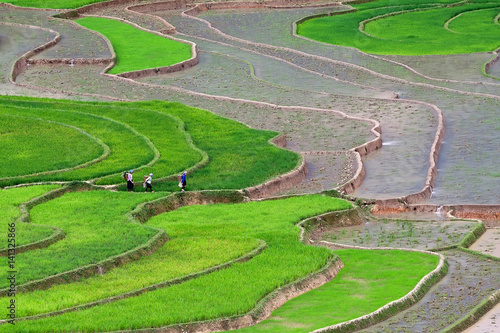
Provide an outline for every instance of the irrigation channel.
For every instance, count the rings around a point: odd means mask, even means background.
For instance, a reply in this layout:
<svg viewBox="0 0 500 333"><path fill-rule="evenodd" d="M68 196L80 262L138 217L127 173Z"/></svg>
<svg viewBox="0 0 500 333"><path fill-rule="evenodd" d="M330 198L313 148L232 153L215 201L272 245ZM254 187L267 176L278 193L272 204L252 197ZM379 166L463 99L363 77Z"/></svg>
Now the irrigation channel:
<svg viewBox="0 0 500 333"><path fill-rule="evenodd" d="M174 73L128 80L102 75L105 64L62 64L58 59L108 59L113 55L102 38L70 21L50 17L60 12L23 9L5 6L0 6L0 93L86 100L161 100L176 101L242 122L254 128L278 131L286 135L288 148L304 155L309 168L307 178L300 184L281 193L313 193L338 187L353 177L359 166L353 148L376 138L371 130L375 121L381 125L382 147L362 158L367 176L352 195L356 197L379 199L397 198L423 190L430 165L429 156L437 132L441 113L447 126L437 164L437 174L430 198L419 203L438 205L483 204L498 205L500 201L500 180L498 166L500 111L500 61L490 68L490 77L482 76L480 68L494 56L489 52L446 56L376 56L351 48L322 44L292 34L293 23L308 16L349 10L349 5L272 9L268 8L208 10L195 14L185 14L186 7L169 10L144 10L140 13L126 9L132 3L112 4L91 10L84 14L122 19L149 30L160 31L175 27L175 37L197 43L200 61L196 66ZM365 331L374 332L439 331L465 315L499 286L500 266L498 262L463 250L442 250L449 263L448 274L415 306ZM321 236L326 240L351 245L374 247L383 246L437 248L457 242L472 222L444 222L440 216L430 215L401 216L402 220L426 220L434 222L409 222L416 234L408 240L396 223L368 220L366 225L347 230L333 230ZM16 58L54 38L54 31L61 35L61 42L33 57L39 63L27 67L12 83L8 80ZM498 257L498 221L490 221L486 233L472 249ZM442 237L433 237L444 229Z"/></svg>

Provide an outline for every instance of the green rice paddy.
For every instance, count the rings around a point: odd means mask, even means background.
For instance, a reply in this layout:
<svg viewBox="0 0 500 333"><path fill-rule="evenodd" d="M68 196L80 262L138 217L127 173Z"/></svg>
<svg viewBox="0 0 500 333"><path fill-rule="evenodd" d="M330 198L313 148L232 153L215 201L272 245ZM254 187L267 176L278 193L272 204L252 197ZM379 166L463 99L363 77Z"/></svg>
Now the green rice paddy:
<svg viewBox="0 0 500 333"><path fill-rule="evenodd" d="M17 117L0 114L0 161L0 178L28 175L33 173L67 168L76 166L97 158L105 153L105 147L101 146L94 138L87 137L85 133L79 132L75 129L52 122L46 122L31 118Z"/></svg>
<svg viewBox="0 0 500 333"><path fill-rule="evenodd" d="M30 221L35 225L48 225L62 229L66 235L64 239L46 248L34 250L16 255L16 267L18 271L23 272L16 280L18 285L68 271L116 256L144 244L158 233L158 229L148 227L130 222L125 215L138 204L159 196L155 194L146 196L103 191L89 191L91 192L70 193L33 208L30 213ZM0 266L1 288L7 287L9 282L6 278L10 269L7 265Z"/></svg>
<svg viewBox="0 0 500 333"><path fill-rule="evenodd" d="M187 44L141 30L128 24L118 21L104 18L94 17L85 17L77 20L78 23L92 30L98 31L109 39L117 56L117 60L116 65L107 73L116 74L145 69L169 66L187 60L191 58L191 46Z"/></svg>
<svg viewBox="0 0 500 333"><path fill-rule="evenodd" d="M357 48L365 52L380 54L413 55L470 53L493 51L500 47L500 26L498 22L498 16L500 12L500 2L487 0L460 1L450 0L434 1L412 0L397 1L389 0L380 0L371 2L352 5L356 11L329 16L308 19L298 25L298 34L321 42Z"/></svg>
<svg viewBox="0 0 500 333"><path fill-rule="evenodd" d="M349 202L321 195L313 195L244 203L185 207L155 216L141 225L128 215L138 205L167 196L178 189L176 175L188 169L188 190L242 189L262 183L292 170L301 160L301 156L268 143L278 132L252 130L243 124L216 116L209 112L180 104L156 101L124 103L84 102L0 96L0 187L41 182L90 181L98 185L122 184L118 190L124 190L122 172L133 168L137 185L145 174L154 173L154 194L138 194L102 190L75 192L41 203L31 209L29 223L16 222L16 242L18 246L40 241L54 233L53 226L62 229L66 236L51 246L16 254L17 286L108 260L144 245L164 230L170 239L158 249L117 267L81 279L62 279L47 289L16 293L17 317L49 314L44 318L0 324L0 332L94 332L145 329L244 315L257 307L263 299L277 289L319 271L338 255L345 265L335 279L288 302L260 324L240 330L251 332L306 332L363 316L406 294L437 265L438 257L431 255L406 251L331 250L321 247L307 246L300 241L297 223L306 218L328 212L353 208ZM454 0L382 0L352 5L357 11L303 21L298 27L299 34L322 42L358 48L370 53L410 55L466 53L492 51L500 46L500 0L481 0L458 2ZM117 65L108 72L112 74L171 65L191 58L191 47L111 19L85 17L77 22L109 38L117 55ZM20 217L22 203L56 189L59 184L0 189L0 221L5 227ZM17 5L44 8L76 8L99 0L50 1L21 0L9 2ZM264 243L264 250L250 259L207 272L203 271L244 256ZM0 288L8 288L8 265L0 266ZM93 302L102 302L96 306L51 316L51 312L86 306ZM6 308L10 297L0 297L0 305ZM168 282L191 275L189 279L172 285Z"/></svg>
<svg viewBox="0 0 500 333"><path fill-rule="evenodd" d="M291 300L273 312L270 318L254 326L239 330L237 332L307 332L357 318L374 311L388 303L404 296L427 274L437 266L438 257L416 252L409 252L394 250L375 251L371 250L337 250L333 252L340 257L345 266L331 282Z"/></svg>
<svg viewBox="0 0 500 333"><path fill-rule="evenodd" d="M188 186L189 190L208 189L238 189L256 185L294 168L299 161L298 154L272 146L268 141L275 136L275 132L253 130L239 123L216 116L206 111L185 106L177 103L157 102L113 103L91 103L2 97L0 109L0 115L40 119L46 122L57 122L83 131L109 149L109 156L94 163L89 163L85 167L37 175L0 179L0 186L43 181L66 181L95 179L97 184L103 185L123 183L122 172L131 169L136 170L136 181L146 174L153 173L156 180L178 174L203 162L206 166L189 175ZM157 190L173 191L178 190L176 179L156 184ZM25 164L36 165L33 159L12 159L9 163L13 165L14 170L23 168ZM60 150L49 150L44 159L51 162L58 159L60 155ZM79 144L70 142L64 137L57 135L51 139L61 145ZM91 140L84 137L83 146ZM11 127L9 131L18 131L16 127ZM5 154L13 155L9 150ZM47 171L39 168L36 171Z"/></svg>
<svg viewBox="0 0 500 333"><path fill-rule="evenodd" d="M5 1L6 3L10 3L17 6L26 7L40 8L63 9L76 8L91 4L106 1L104 0L13 0L9 1Z"/></svg>
<svg viewBox="0 0 500 333"><path fill-rule="evenodd" d="M154 217L146 224L164 230L172 237L158 252L127 265L83 281L55 286L48 290L19 294L19 301L23 301L22 315L32 315L63 309L142 288L158 282L185 275L244 254L257 246L259 240L264 240L268 246L263 252L247 262L233 264L229 267L185 282L91 308L42 319L17 322L15 329L30 332L104 331L162 326L243 314L253 309L263 297L279 287L320 269L335 255L326 248L306 246L299 241L296 223L307 217L334 210L349 209L351 204L342 200L318 195L311 195L278 200L246 203L186 207ZM411 290L419 280L437 265L437 257L420 253L397 251L335 250L346 265L335 279L316 290L300 296L274 312L270 319L246 330L276 332L293 325L296 332L302 332L348 320L366 314L391 301L401 297ZM64 212L68 202L106 202L117 195L123 200L131 194L96 191L66 195L50 202ZM116 209L105 205L100 214L107 216L116 214ZM95 217L95 212L87 207L75 219L81 220L85 215ZM101 224L110 224L102 220L92 226L102 232ZM2 324L0 331L10 332L14 327ZM75 228L68 225L63 228L69 231Z"/></svg>
<svg viewBox="0 0 500 333"><path fill-rule="evenodd" d="M0 216L0 224L7 230L9 224L13 223L21 214L19 207L21 204L59 187L58 185L46 185L44 186L39 186L19 188L4 190L0 190L0 210L2 213ZM17 233L16 242L16 246L26 245L43 239L53 234L54 230L50 228L32 224L18 222L15 226ZM7 250L7 245L3 247Z"/></svg>
<svg viewBox="0 0 500 333"><path fill-rule="evenodd" d="M57 317L17 323L15 328L29 331L50 332L108 330L115 329L153 327L244 313L254 308L258 301L277 288L322 268L333 255L329 249L306 246L298 239L299 229L295 224L304 218L330 211L350 208L351 204L345 201L325 196L316 195L277 200L228 205L224 204L184 207L175 211L153 217L147 225L165 230L172 241L196 239L210 240L246 238L265 241L268 246L264 252L247 262L234 264L230 267L181 284L149 292L133 297L81 311L68 313ZM101 201L111 194L107 192L89 192L81 194L89 198L77 201ZM83 294L92 294L92 287L85 284L79 284ZM129 314L143 311L146 307L148 316L133 316ZM96 214L90 209L83 209L90 217ZM9 331L10 326L0 326L0 331ZM65 200L75 203L74 194ZM101 213L107 216L112 216L111 211ZM54 289L55 295L62 295L58 289ZM54 200L54 205L61 205L60 200ZM130 194L122 193L122 198L130 197ZM190 263L181 261L180 266ZM101 194L94 200L95 194Z"/></svg>
<svg viewBox="0 0 500 333"><path fill-rule="evenodd" d="M259 245L257 239L240 237L228 238L215 238L205 239L197 237L170 240L162 247L151 255L99 275L77 282L53 286L48 290L40 290L16 295L16 299L23 304L19 309L18 316L23 317L52 312L92 302L126 293L198 272L216 265L222 264L247 253ZM0 303L7 299L3 298Z"/></svg>

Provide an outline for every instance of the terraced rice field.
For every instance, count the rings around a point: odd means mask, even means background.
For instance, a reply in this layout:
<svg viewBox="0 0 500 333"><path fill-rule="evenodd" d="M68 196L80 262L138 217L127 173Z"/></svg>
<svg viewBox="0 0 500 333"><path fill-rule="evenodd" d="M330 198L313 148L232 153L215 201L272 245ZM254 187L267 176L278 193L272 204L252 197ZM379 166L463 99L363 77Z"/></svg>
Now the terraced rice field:
<svg viewBox="0 0 500 333"><path fill-rule="evenodd" d="M500 288L498 249L500 187L498 148L500 141L500 66L498 60L500 3L496 0L454 1L382 0L360 3L300 2L263 4L223 2L209 6L160 1L112 1L100 6L97 1L56 1L16 0L0 6L0 216L6 235L0 249L5 264L0 266L0 304L6 311L0 315L0 332L161 332L233 330L259 332L455 332L472 325L494 331L495 306ZM134 169L135 193L126 193L123 172ZM403 215L371 215L379 209L414 210ZM460 207L481 220L456 219L446 212L460 213ZM153 193L144 194L143 176L153 173ZM187 169L187 192L180 192L178 175ZM493 308L482 323L473 321Z"/></svg>

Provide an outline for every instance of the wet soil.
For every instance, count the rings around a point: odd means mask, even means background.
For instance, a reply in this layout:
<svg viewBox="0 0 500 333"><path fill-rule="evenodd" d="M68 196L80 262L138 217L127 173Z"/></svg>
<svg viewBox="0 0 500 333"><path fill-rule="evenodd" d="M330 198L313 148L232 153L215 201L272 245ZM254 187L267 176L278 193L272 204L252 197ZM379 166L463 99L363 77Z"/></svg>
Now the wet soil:
<svg viewBox="0 0 500 333"><path fill-rule="evenodd" d="M382 247L413 248L427 250L449 246L456 244L476 223L463 221L436 222L402 221L380 221L370 220L361 225L341 228L336 228L323 237L324 240L337 243L366 247Z"/></svg>
<svg viewBox="0 0 500 333"><path fill-rule="evenodd" d="M362 99L337 95L320 93L311 93L311 90L323 91L325 78L317 89L313 84L307 84L308 91L287 88L283 87L274 89L276 93L263 96L258 93L246 98L256 100L264 100L282 105L297 105L319 107L327 109L333 108L354 115L378 119L382 122L383 139L390 141L395 137L401 142L425 142L430 146L434 130L433 126L428 124L429 118L433 121L434 115L428 108L408 105L398 101L394 102L376 99ZM65 91L71 91L70 87L80 93L89 93L105 95L111 95L118 98L133 99L160 99L179 100L176 96L159 92L147 87L135 87L131 88L125 84L109 83L110 80L104 80L97 77L74 77L74 81L85 81L92 80L92 86L72 83L66 78L68 69L62 69L62 73L41 69L42 72L36 72L26 73L25 77L21 78L25 82L53 88L65 87ZM339 126L328 130L326 136L317 125L306 128L308 135L300 140L301 144L296 150L320 150L324 148L311 148L313 142L324 136L330 137L328 150L346 150L363 142L364 138L357 133L355 141L338 135L343 131ZM413 173L414 177L403 177L398 184L399 188L390 193L399 194L421 188L424 178L421 171L426 169L427 161L427 153L423 148L420 152L412 152L412 160L403 171L406 176ZM224 110L224 108L210 109L211 101L202 101L198 106L211 110L219 114L243 121L256 128L263 128L254 124L266 124L273 116L261 112L252 114L254 121L249 120L248 114L242 118L238 109ZM263 60L252 62L253 68L259 68L258 75L263 75L262 81L268 81L270 71L267 65L259 66L260 63L267 64ZM247 92L254 90L256 80L252 78L245 81L239 90ZM382 171L395 173L401 168L395 160L393 164L388 160ZM290 79L297 75L290 71L290 75L281 75L283 79L281 83L297 81ZM237 52L242 52L254 57L254 53L236 48ZM233 77L234 81L243 82L237 73ZM314 112L309 113L314 116L310 123L317 122L317 116ZM183 97L187 104L192 105L190 97ZM286 130L282 128L273 128L288 134ZM380 192L376 185L373 192L376 194ZM82 74L87 75L88 67L86 67ZM337 80L327 79L336 85ZM393 152L386 157L399 155ZM220 93L220 90L213 92L213 84L211 93ZM196 86L191 80L191 89ZM302 60L296 59L305 64L307 59ZM404 117L407 110L410 116ZM295 150L293 142L290 147ZM281 69L279 73L287 73ZM356 90L360 89L356 86L352 86ZM106 84L99 85L103 80ZM93 71L96 76L99 71ZM346 89L340 88L341 93ZM364 132L365 137L370 133ZM147 90L143 94L140 90ZM400 159L407 161L406 157ZM188 83L183 86L188 88ZM394 111L399 112L394 116ZM195 70L201 70L201 66ZM226 77L231 74L230 70ZM409 111L411 107L415 108Z"/></svg>
<svg viewBox="0 0 500 333"><path fill-rule="evenodd" d="M487 229L485 233L469 248L472 250L477 251L482 253L500 258L500 228L493 228L491 229Z"/></svg>
<svg viewBox="0 0 500 333"><path fill-rule="evenodd" d="M4 95L25 95L39 97L62 98L63 94L57 94L18 87L11 84L9 80L11 69L17 59L27 52L51 40L55 36L46 31L25 27L21 27L5 25L0 24L0 93Z"/></svg>
<svg viewBox="0 0 500 333"><path fill-rule="evenodd" d="M439 171L432 203L497 203L500 199L500 180L495 169L497 157L496 148L499 139L497 111L500 107L499 98L477 95L483 93L500 96L498 85L439 81L421 76L434 73L437 79L445 78L434 68L450 68L461 63L474 67L486 58L484 54L461 57L424 57L417 59L414 72L400 65L350 49L317 43L292 36L284 27L297 19L310 14L340 9L336 7L331 9L256 10L244 12L207 12L201 16L210 20L214 26L239 39L217 34L205 24L179 15L180 11L173 11L156 13L175 25L181 33L180 37L197 41L201 49L212 54L219 53L219 58L231 59L240 66L223 66L224 79L232 84L236 83L234 91L216 79L221 72L212 66L205 67L203 85L193 72L182 78L168 78L162 84L170 84L175 80L185 89L206 93L270 102L281 105L295 105L339 110L350 114L379 120L382 125L383 139L386 143L380 153L369 156L366 161L367 176L362 187L356 195L367 197L384 198L403 195L422 189L428 166L428 152L436 126L436 117L430 109L420 106L416 113L411 111L399 101L385 100L389 92L398 93L402 99L412 99L433 103L443 110L447 126L445 141L439 158ZM31 22L61 31L64 40L57 47L42 53L38 57L95 57L107 55L104 42L94 35L61 20L47 19L48 12L19 11L10 9L2 12L0 18L6 21ZM96 84L76 87L73 92L98 94L128 99L189 99L186 94L183 98L156 92L149 88L131 88L122 83L120 89ZM61 89L60 77L48 75L39 77L40 84L53 89ZM453 79L472 79L472 69L446 72ZM243 61L252 65L255 75L241 75ZM156 20L144 15L129 14L141 20L142 24L157 24ZM212 109L212 111L237 119L241 117L226 110ZM210 109L212 102L198 98L198 106ZM98 83L99 70L84 80ZM397 61L411 66L413 62L398 56ZM357 142L346 140L343 148L351 148ZM267 114L253 122L263 124L267 122ZM317 139L310 135L303 142ZM365 95L376 99L352 97ZM446 87L457 91L447 91L438 87ZM279 63L281 67L276 71L271 70ZM300 72L307 77L302 83ZM253 24L266 29L253 29ZM400 79L411 80L413 84L406 83ZM347 62L353 64L360 67L347 66ZM213 79L216 84L205 84ZM328 82L332 83L332 89L328 89ZM203 69L201 64L195 71ZM379 74L365 70L376 70ZM423 82L433 86L422 86ZM458 91L468 91L466 95Z"/></svg>
<svg viewBox="0 0 500 333"><path fill-rule="evenodd" d="M111 54L105 42L102 37L78 25L71 21L60 19L50 18L51 15L56 14L56 12L21 10L10 9L2 7L0 14L0 22L12 22L48 28L58 32L61 36L61 41L53 47L34 57L38 59L79 58L110 58Z"/></svg>
<svg viewBox="0 0 500 333"><path fill-rule="evenodd" d="M486 77L481 74L481 68L484 64L492 59L494 55L490 53L480 53L476 54L468 54L446 55L446 61L443 61L442 56L431 55L406 57L398 56L383 56L383 58L398 62L409 66L421 74L439 80L458 80L463 81L486 82L494 84L500 84L500 82Z"/></svg>
<svg viewBox="0 0 500 333"><path fill-rule="evenodd" d="M338 153L316 156L307 155L305 158L309 171L305 180L298 185L276 194L278 195L284 195L306 193L315 193L335 188L343 184L353 177L357 167L357 165L352 153L346 152L348 153Z"/></svg>
<svg viewBox="0 0 500 333"><path fill-rule="evenodd" d="M425 297L414 306L383 322L360 331L361 332L437 332L450 325L470 311L476 305L500 287L500 262L460 250L450 250L441 252L448 259L449 267L447 275L427 293ZM429 221L407 220L375 220L369 217L361 224L353 226L316 230L309 236L317 241L321 239L340 244L368 247L386 247L413 248L425 250L456 244L477 222L471 221L431 221L437 215L432 213L427 216ZM494 332L494 328L498 315L497 310L484 316L479 324L483 332ZM478 241L470 248L476 250L491 250L491 240L497 243L498 234L489 232L497 229L488 229L486 235L487 241ZM409 213L399 217L410 218L413 213ZM427 217L419 214L415 216Z"/></svg>
<svg viewBox="0 0 500 333"><path fill-rule="evenodd" d="M381 73L412 81L420 85L411 85L400 81L374 76L368 73L330 64L325 68L325 64L315 60L309 61L309 66L319 66L326 73L333 73L346 80L397 92L401 97L429 102L438 106L444 113L447 124L446 140L449 146L440 155L440 177L436 185L438 191L434 198L436 202L472 201L480 203L498 203L500 194L497 189L500 182L493 171L496 157L488 153L493 148L490 143L498 141L498 118L494 114L499 107L498 98L489 98L462 94L488 94L499 96L500 90L498 84L479 84L438 81L426 78L404 67L348 49L323 45L302 40L291 41L292 38L279 31L280 23L289 22L305 12L287 11L263 14L255 11L238 17L238 28L228 18L236 18L235 13L227 14L211 11L202 16L207 19L218 29L241 38L262 42L265 34L269 43L292 47L299 50L307 48L308 54L327 55L332 58L363 66ZM465 62L463 57L427 57L417 59L417 70L425 74L433 74L435 68L444 68L436 73L436 78L452 78L456 80L471 79L470 70L461 71L451 70L453 64L462 64L459 68L471 63L476 69L491 54L468 55ZM397 178L380 164L374 163L369 168L380 173L367 172L366 184L373 176L380 187L389 181L382 181L381 174L391 174L391 180L403 177L404 172ZM264 33L257 29L252 29L251 24L265 25L272 21L273 25ZM406 58L405 62L412 65L414 57L401 57L397 60ZM485 147L472 153L468 147ZM494 83L487 77L480 82ZM392 161L380 155L379 160ZM448 76L440 75L449 68ZM457 90L453 91L442 90L438 87ZM378 191L373 191L372 195L380 195ZM433 86L421 86L422 82ZM366 186L370 190L375 186ZM455 177L457 170L459 174Z"/></svg>
<svg viewBox="0 0 500 333"><path fill-rule="evenodd" d="M500 80L500 61L496 61L490 68L488 72L488 74L493 76L498 80Z"/></svg>

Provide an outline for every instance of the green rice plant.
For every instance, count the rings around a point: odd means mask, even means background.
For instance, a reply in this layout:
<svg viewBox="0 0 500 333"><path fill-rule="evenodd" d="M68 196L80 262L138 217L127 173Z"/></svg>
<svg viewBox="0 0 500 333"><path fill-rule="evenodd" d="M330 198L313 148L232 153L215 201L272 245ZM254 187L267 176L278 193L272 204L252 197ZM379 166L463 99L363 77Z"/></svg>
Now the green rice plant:
<svg viewBox="0 0 500 333"><path fill-rule="evenodd" d="M132 71L169 66L190 59L191 57L191 46L187 44L141 30L128 24L118 21L110 19L95 17L85 17L75 21L83 26L92 30L98 31L109 39L113 47L117 57L116 65L107 73L116 74Z"/></svg>
<svg viewBox="0 0 500 333"><path fill-rule="evenodd" d="M16 188L5 190L0 190L0 225L2 225L4 232L7 233L8 225L20 217L21 213L19 209L19 205L43 194L59 187L58 185L44 185L42 186L35 186ZM15 242L17 247L35 242L43 239L51 235L54 231L53 229L37 225L26 223L16 223ZM6 244L1 248L6 248Z"/></svg>
<svg viewBox="0 0 500 333"><path fill-rule="evenodd" d="M202 151L208 154L210 164L188 175L188 190L215 189L240 189L259 184L293 169L300 162L300 155L274 146L267 142L278 134L276 132L255 130L237 122L217 116L209 112L180 104L156 101L127 103L93 103L14 97L0 97L0 112L20 116L31 116L36 111L36 117L59 122L77 127L100 139L111 148L112 153L106 160L87 167L62 173L4 181L0 181L0 186L37 181L66 180L86 180L101 177L96 184L115 184L123 181L119 174L124 170L141 168L139 176L153 172L156 179L179 173L199 163L202 158ZM155 190L171 191L178 190L176 180L171 180L155 185ZM193 140L195 147L189 141Z"/></svg>
<svg viewBox="0 0 500 333"><path fill-rule="evenodd" d="M65 108L54 103L21 102L3 101L0 105L0 113L25 117L34 117L49 121L53 121L76 127L99 139L112 150L108 157L98 163L89 165L84 168L37 176L0 180L0 186L12 185L22 183L46 181L59 181L86 180L122 171L127 167L136 167L146 164L154 158L154 152L148 144L147 138L141 135L129 126L106 117L90 115L79 112L79 108ZM58 135L57 139L64 145L65 138ZM24 162L33 164L33 160L25 160Z"/></svg>
<svg viewBox="0 0 500 333"><path fill-rule="evenodd" d="M97 275L82 281L66 284L53 286L48 290L40 290L16 295L16 301L22 305L15 314L19 317L28 316L60 310L115 296L184 276L221 264L242 256L258 246L259 242L254 238L235 237L227 238L209 238L192 237L183 239L179 238L170 240L162 247L152 254L121 267L116 268L107 272L103 275ZM0 304L8 304L9 298L0 298Z"/></svg>
<svg viewBox="0 0 500 333"><path fill-rule="evenodd" d="M57 103L43 103L54 109L62 108L63 110L68 109L97 116L101 116L121 122L125 123L146 137L151 142L160 157L154 162L147 165L137 165L138 156L129 156L128 158L134 161L134 165L127 164L124 166L122 165L120 170L131 168L138 169L140 175L145 174L153 173L157 178L161 178L191 167L202 160L202 152L189 144L190 138L185 131L184 125L181 120L168 114L157 111L153 109L144 108L140 109L131 107L124 108L111 103L88 104L67 102L62 105L59 100ZM115 184L123 181L120 173L107 176L101 178L95 183L100 185ZM123 142L127 147L133 148L134 142ZM183 109L188 107L181 106Z"/></svg>
<svg viewBox="0 0 500 333"><path fill-rule="evenodd" d="M250 129L246 126L231 120L220 117L206 111L194 108L186 108L179 104L171 104L155 101L131 103L134 107L149 108L170 114L182 119L186 125L187 130L197 147L208 154L210 162L207 166L188 175L187 190L224 189L240 189L259 184L285 173L296 167L300 160L300 156L293 152L276 147L267 142L278 134L275 132ZM176 180L159 184L158 189L169 191L178 190Z"/></svg>
<svg viewBox="0 0 500 333"><path fill-rule="evenodd" d="M31 118L17 117L0 114L0 161L0 178L27 175L39 172L69 168L97 158L104 153L104 148L99 143L74 129L57 123L45 122Z"/></svg>
<svg viewBox="0 0 500 333"><path fill-rule="evenodd" d="M419 281L437 266L439 258L432 255L415 252L409 252L397 250L339 250L335 252L341 259L345 266L333 280L309 292L292 299L272 313L271 317L254 326L243 329L237 332L309 332L316 329L333 325L360 317L374 311L388 303L402 297L412 290Z"/></svg>
<svg viewBox="0 0 500 333"><path fill-rule="evenodd" d="M255 202L241 204L224 204L184 207L174 211L153 217L147 224L165 230L172 240L196 237L203 239L230 239L234 237L246 237L264 240L269 245L261 254L246 262L234 264L230 267L181 284L145 293L141 295L79 311L39 320L17 322L15 328L10 325L0 325L0 331L22 330L28 332L62 332L75 331L84 332L147 328L243 314L253 309L261 299L277 288L305 276L322 268L333 256L333 252L325 248L307 246L299 241L299 228L294 225L302 219L329 211L352 208L351 204L343 200L317 195L312 195L278 200Z"/></svg>
<svg viewBox="0 0 500 333"><path fill-rule="evenodd" d="M479 0L469 2L445 1L404 0L406 1L378 1L362 4L353 5L356 11L338 15L320 17L302 21L298 26L298 34L326 43L354 47L366 52L381 54L416 55L470 53L491 51L499 47L500 26L494 22L495 14L500 6L500 2Z"/></svg>
<svg viewBox="0 0 500 333"><path fill-rule="evenodd" d="M5 1L6 3L10 3L17 6L26 7L40 8L63 9L77 8L94 3L103 2L107 0L11 0L9 1Z"/></svg>
<svg viewBox="0 0 500 333"><path fill-rule="evenodd" d="M128 193L120 193L105 191L91 191L71 193L34 207L30 212L31 223L38 225L48 225L62 229L66 234L65 238L49 247L22 253L16 255L16 270L20 272L16 280L17 285L36 280L98 262L123 253L145 243L158 233L157 229L130 222L125 215L140 203L159 197L155 194L146 196ZM0 288L6 288L10 282L6 279L9 269L6 264L0 267L0 276L3 280L0 284Z"/></svg>
<svg viewBox="0 0 500 333"><path fill-rule="evenodd" d="M158 177L169 175L189 167L200 161L202 157L201 153L190 146L181 121L163 113L146 110L140 110L139 116L137 110L118 108L111 104L101 105L96 105L73 102L49 101L37 103L22 101L10 102L8 112L19 109L28 108L25 113L31 114L37 109L37 117L47 114L47 117L55 118L60 113L77 112L74 117L70 115L62 120L82 127L101 137L112 149L112 154L104 161L82 169L57 174L12 180L9 183L46 180L81 180L90 179L103 176L96 184L115 184L123 181L121 174L124 170L140 168L140 172L146 174L153 173ZM132 136L124 135L123 130L110 133L114 125L118 126L121 124L142 136L142 143ZM88 127L76 121L79 116L93 119L104 119L102 123L94 123ZM159 156L152 165L151 161L155 158L153 148ZM106 124L107 119L111 124Z"/></svg>

